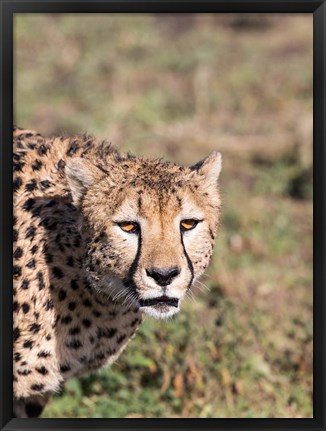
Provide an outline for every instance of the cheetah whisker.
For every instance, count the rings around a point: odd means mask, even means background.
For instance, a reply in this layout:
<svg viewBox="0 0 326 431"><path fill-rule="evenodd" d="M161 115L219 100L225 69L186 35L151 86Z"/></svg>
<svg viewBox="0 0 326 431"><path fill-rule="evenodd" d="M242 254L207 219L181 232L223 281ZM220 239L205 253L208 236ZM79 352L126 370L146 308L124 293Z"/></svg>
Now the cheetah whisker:
<svg viewBox="0 0 326 431"><path fill-rule="evenodd" d="M196 299L192 291L190 290L189 289L186 293L187 297L191 299L194 303L196 303Z"/></svg>
<svg viewBox="0 0 326 431"><path fill-rule="evenodd" d="M197 279L198 286L197 286L199 289L200 290L203 292L206 290L206 291L210 292L211 289L205 284L198 280Z"/></svg>
<svg viewBox="0 0 326 431"><path fill-rule="evenodd" d="M115 295L112 299L112 301L116 301L120 298L128 294L128 292L124 290L122 290L117 293Z"/></svg>

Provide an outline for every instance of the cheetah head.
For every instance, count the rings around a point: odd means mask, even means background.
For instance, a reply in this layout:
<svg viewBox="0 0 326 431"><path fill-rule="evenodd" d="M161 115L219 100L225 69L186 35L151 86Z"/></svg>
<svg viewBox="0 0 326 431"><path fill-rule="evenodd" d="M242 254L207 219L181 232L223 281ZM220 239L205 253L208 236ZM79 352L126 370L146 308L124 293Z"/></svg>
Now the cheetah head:
<svg viewBox="0 0 326 431"><path fill-rule="evenodd" d="M85 250L84 265L93 287L109 295L116 301L122 301L126 304L139 306L143 312L156 318L166 318L178 312L182 300L195 282L202 274L209 263L219 222L220 202L218 179L221 168L221 154L214 152L193 167L182 167L166 162L129 157L115 157L96 167L91 161L80 158L70 159L66 166L66 176L74 204L78 208L80 216L79 227Z"/></svg>

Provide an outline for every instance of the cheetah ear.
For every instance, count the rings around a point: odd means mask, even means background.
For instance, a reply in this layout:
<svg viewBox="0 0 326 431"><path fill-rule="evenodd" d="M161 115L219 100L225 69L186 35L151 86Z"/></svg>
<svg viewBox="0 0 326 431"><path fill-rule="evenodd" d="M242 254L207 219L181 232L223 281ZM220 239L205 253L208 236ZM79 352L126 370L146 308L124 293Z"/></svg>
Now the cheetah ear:
<svg viewBox="0 0 326 431"><path fill-rule="evenodd" d="M200 161L190 168L195 171L199 174L204 176L210 182L217 183L221 171L222 165L222 157L221 152L213 151L204 159Z"/></svg>
<svg viewBox="0 0 326 431"><path fill-rule="evenodd" d="M65 173L68 184L72 195L73 203L78 207L82 198L90 186L100 179L103 175L103 172L98 168L88 161L82 158L73 158L68 160L65 167Z"/></svg>

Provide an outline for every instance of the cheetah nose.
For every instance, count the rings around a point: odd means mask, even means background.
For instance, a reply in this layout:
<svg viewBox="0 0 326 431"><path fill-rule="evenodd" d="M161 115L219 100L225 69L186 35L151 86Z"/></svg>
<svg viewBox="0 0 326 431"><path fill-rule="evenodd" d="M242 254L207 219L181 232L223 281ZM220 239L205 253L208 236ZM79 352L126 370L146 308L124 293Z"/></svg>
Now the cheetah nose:
<svg viewBox="0 0 326 431"><path fill-rule="evenodd" d="M180 270L177 266L166 269L167 268L151 268L150 270L146 270L147 275L155 280L158 285L161 286L165 286L169 285L176 276L180 274Z"/></svg>

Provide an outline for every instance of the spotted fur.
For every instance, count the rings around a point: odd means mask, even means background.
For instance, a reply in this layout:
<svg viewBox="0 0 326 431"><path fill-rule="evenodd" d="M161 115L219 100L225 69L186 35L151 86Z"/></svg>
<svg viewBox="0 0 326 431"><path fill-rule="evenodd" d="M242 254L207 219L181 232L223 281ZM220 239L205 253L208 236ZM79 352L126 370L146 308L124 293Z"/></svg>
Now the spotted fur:
<svg viewBox="0 0 326 431"><path fill-rule="evenodd" d="M66 379L96 370L114 361L121 353L141 322L143 312L158 318L164 318L176 313L186 292L207 267L212 251L219 220L220 199L217 182L221 166L220 153L213 153L195 166L188 168L159 160L149 160L119 153L108 144L87 136L45 138L36 132L14 127L13 185L14 189L13 268L14 290L13 306L14 318L14 404L16 417L32 417L40 414L51 393L59 390ZM184 219L196 219L196 227L186 232L182 231L180 223ZM124 232L121 222L135 222L136 232Z"/></svg>

